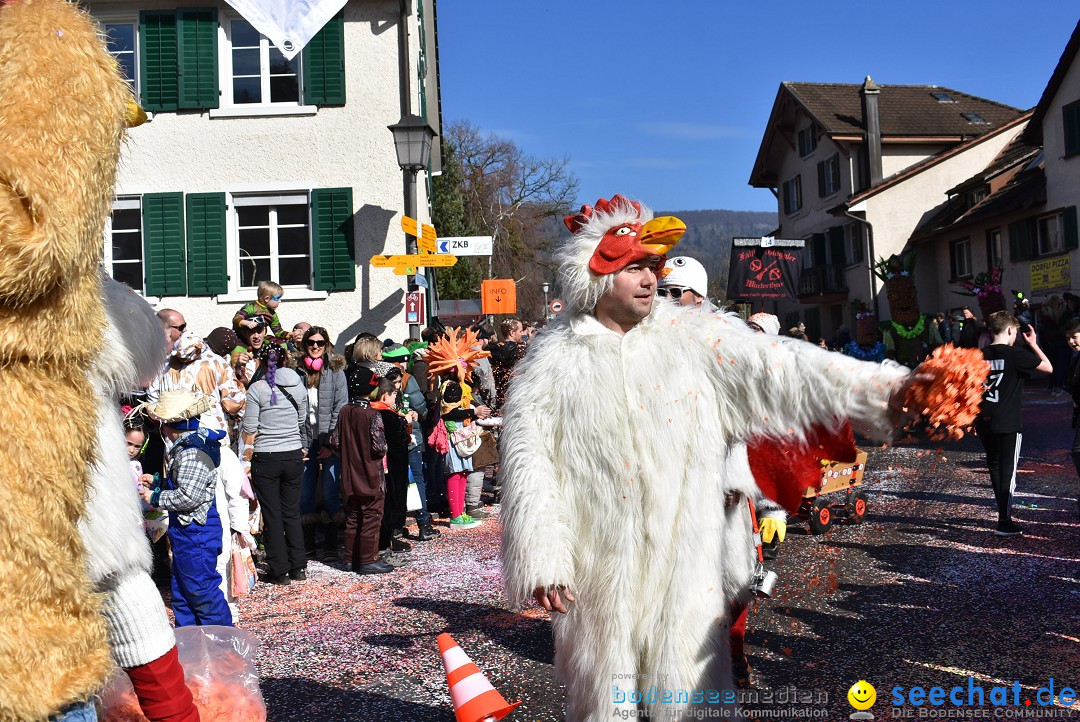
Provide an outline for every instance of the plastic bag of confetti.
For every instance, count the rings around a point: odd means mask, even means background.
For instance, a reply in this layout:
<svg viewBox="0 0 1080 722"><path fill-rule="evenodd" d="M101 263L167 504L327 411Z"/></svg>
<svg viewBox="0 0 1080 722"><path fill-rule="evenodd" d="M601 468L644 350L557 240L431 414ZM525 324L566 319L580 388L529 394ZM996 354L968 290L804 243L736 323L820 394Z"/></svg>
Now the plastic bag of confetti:
<svg viewBox="0 0 1080 722"><path fill-rule="evenodd" d="M254 665L260 643L252 633L236 628L218 626L181 627L175 630L180 663L184 670L186 682L191 691L202 720L225 722L266 722L267 716ZM146 722L128 677L122 671L114 675L101 696L102 718L105 722Z"/></svg>

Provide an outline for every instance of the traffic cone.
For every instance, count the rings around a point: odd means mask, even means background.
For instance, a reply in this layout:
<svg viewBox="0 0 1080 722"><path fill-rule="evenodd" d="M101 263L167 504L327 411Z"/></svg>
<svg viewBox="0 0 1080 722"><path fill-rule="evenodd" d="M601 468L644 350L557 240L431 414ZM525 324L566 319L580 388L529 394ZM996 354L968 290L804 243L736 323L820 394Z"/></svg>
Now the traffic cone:
<svg viewBox="0 0 1080 722"><path fill-rule="evenodd" d="M450 634L444 633L438 636L438 642L443 661L457 722L483 722L487 720L500 720L522 703L520 701L510 705L491 684L485 676L460 647Z"/></svg>

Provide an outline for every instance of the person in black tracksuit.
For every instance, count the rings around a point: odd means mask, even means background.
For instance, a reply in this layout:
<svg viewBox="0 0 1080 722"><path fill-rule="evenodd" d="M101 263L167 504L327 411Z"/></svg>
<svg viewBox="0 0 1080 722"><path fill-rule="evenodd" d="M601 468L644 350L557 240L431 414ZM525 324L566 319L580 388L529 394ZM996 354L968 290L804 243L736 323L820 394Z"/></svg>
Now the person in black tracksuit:
<svg viewBox="0 0 1080 722"><path fill-rule="evenodd" d="M996 532L997 536L1018 536L1024 530L1011 519L1012 496L1015 489L1016 468L1022 439L1021 406L1024 380L1036 372L1051 373L1052 365L1038 345L1034 330L1028 325L1022 335L1030 350L1014 346L1021 329L1021 323L1005 310L990 314L986 324L992 336L991 344L982 350L990 369L978 418L975 425L976 431L986 451L988 469L998 508L998 522Z"/></svg>
<svg viewBox="0 0 1080 722"><path fill-rule="evenodd" d="M1066 342L1073 355L1070 372L1066 382L1066 389L1071 395L1074 405L1072 417L1072 424L1074 432L1071 455L1079 478L1080 476L1080 355L1076 355L1080 350L1080 318L1074 318L1065 324L1063 331ZM1080 515L1080 491L1078 491L1077 506L1078 515Z"/></svg>

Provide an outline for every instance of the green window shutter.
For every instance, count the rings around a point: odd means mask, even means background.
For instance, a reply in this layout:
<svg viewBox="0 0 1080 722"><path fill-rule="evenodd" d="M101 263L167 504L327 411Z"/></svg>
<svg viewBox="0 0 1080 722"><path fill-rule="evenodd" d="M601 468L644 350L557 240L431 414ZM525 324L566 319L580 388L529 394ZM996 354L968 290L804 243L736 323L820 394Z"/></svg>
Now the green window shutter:
<svg viewBox="0 0 1080 722"><path fill-rule="evenodd" d="M226 201L224 193L188 194L185 199L186 203L187 292L189 296L206 296L228 293L226 226Z"/></svg>
<svg viewBox="0 0 1080 722"><path fill-rule="evenodd" d="M1009 241L1010 261L1016 262L1030 259L1032 254L1031 247L1031 220L1023 220L1008 225Z"/></svg>
<svg viewBox="0 0 1080 722"><path fill-rule="evenodd" d="M145 194L142 199L145 287L146 294L152 296L181 296L187 293L185 266L183 193Z"/></svg>
<svg viewBox="0 0 1080 722"><path fill-rule="evenodd" d="M317 33L302 51L303 102L308 105L344 105L346 101L344 27L343 15L340 11Z"/></svg>
<svg viewBox="0 0 1080 722"><path fill-rule="evenodd" d="M824 233L814 233L812 236L812 258L813 266L827 265L826 235Z"/></svg>
<svg viewBox="0 0 1080 722"><path fill-rule="evenodd" d="M139 66L141 101L145 110L153 112L177 110L178 104L178 62L177 19L174 11L142 11L140 15L139 42Z"/></svg>
<svg viewBox="0 0 1080 722"><path fill-rule="evenodd" d="M1070 156L1080 153L1080 103L1073 103L1063 108L1063 122L1065 155Z"/></svg>
<svg viewBox="0 0 1080 722"><path fill-rule="evenodd" d="M312 239L314 278L314 290L355 290L355 258L353 238L352 203L352 188L347 188L313 189L311 199Z"/></svg>
<svg viewBox="0 0 1080 722"><path fill-rule="evenodd" d="M178 88L178 107L182 109L210 109L219 107L219 93L217 63L217 44L218 28L216 8L198 8L177 10L178 65L179 69Z"/></svg>
<svg viewBox="0 0 1080 722"><path fill-rule="evenodd" d="M819 197L826 197L826 165L827 161L822 161L817 164L817 173Z"/></svg>
<svg viewBox="0 0 1080 722"><path fill-rule="evenodd" d="M835 265L845 266L847 264L845 247L846 243L845 235L843 226L836 226L828 229L828 234L831 253L831 263Z"/></svg>
<svg viewBox="0 0 1080 722"><path fill-rule="evenodd" d="M1065 247L1066 250L1074 250L1080 247L1080 238L1078 238L1077 211L1075 206L1071 206L1063 209L1062 213Z"/></svg>

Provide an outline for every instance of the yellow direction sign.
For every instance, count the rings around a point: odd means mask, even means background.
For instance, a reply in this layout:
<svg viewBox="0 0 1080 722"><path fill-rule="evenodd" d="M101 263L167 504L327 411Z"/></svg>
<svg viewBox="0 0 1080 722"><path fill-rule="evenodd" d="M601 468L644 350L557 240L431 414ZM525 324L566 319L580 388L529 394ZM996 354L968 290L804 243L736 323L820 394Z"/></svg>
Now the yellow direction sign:
<svg viewBox="0 0 1080 722"><path fill-rule="evenodd" d="M415 274L416 268L429 266L436 267L447 267L455 265L458 257L444 254L423 253L414 255L394 255L390 256L380 255L372 256L370 262L373 267L393 268L395 275L410 275Z"/></svg>
<svg viewBox="0 0 1080 722"><path fill-rule="evenodd" d="M401 225L403 232L417 238L418 248L422 251L435 254L437 233L434 227L419 222L415 219L407 216L402 216Z"/></svg>

